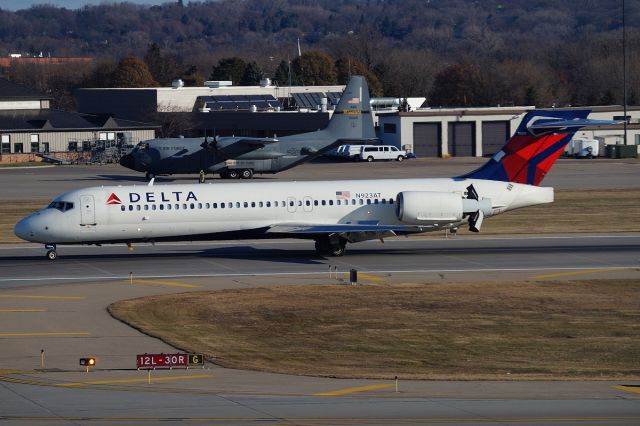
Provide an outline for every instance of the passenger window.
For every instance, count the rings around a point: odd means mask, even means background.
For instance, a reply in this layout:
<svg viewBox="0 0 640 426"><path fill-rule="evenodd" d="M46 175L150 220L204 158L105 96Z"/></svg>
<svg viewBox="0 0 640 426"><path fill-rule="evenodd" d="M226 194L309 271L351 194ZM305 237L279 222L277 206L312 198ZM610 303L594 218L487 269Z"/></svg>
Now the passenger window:
<svg viewBox="0 0 640 426"><path fill-rule="evenodd" d="M333 206L333 200L329 200L329 205L332 206Z"/></svg>
<svg viewBox="0 0 640 426"><path fill-rule="evenodd" d="M386 199L382 198L384 199L381 200L382 204L386 204Z"/></svg>
<svg viewBox="0 0 640 426"><path fill-rule="evenodd" d="M233 203L232 202L228 202L228 208L232 208L233 207Z"/></svg>
<svg viewBox="0 0 640 426"><path fill-rule="evenodd" d="M364 204L364 200L363 199L359 199L359 204L362 205Z"/></svg>
<svg viewBox="0 0 640 426"><path fill-rule="evenodd" d="M322 200L321 202L322 206L325 206L326 204L326 200Z"/></svg>
<svg viewBox="0 0 640 426"><path fill-rule="evenodd" d="M251 202L251 207L254 208L256 207L256 203L255 202Z"/></svg>
<svg viewBox="0 0 640 426"><path fill-rule="evenodd" d="M208 209L210 208L210 203L207 202L205 205L207 210Z"/></svg>
<svg viewBox="0 0 640 426"><path fill-rule="evenodd" d="M302 201L300 200L298 200L298 206L301 207L302 205Z"/></svg>
<svg viewBox="0 0 640 426"><path fill-rule="evenodd" d="M244 208L248 208L249 207L249 203L248 202L244 202Z"/></svg>
<svg viewBox="0 0 640 426"><path fill-rule="evenodd" d="M195 204L194 203L190 203L190 209L195 209Z"/></svg>
<svg viewBox="0 0 640 426"><path fill-rule="evenodd" d="M121 205L121 211L125 211L126 209L124 205Z"/></svg>
<svg viewBox="0 0 640 426"><path fill-rule="evenodd" d="M291 206L294 206L294 202L292 201L291 200L289 205Z"/></svg>
<svg viewBox="0 0 640 426"><path fill-rule="evenodd" d="M154 212L155 211L157 207L156 206L155 204L151 206L151 208Z"/></svg>
<svg viewBox="0 0 640 426"><path fill-rule="evenodd" d="M217 203L213 203L212 205L213 209L217 209Z"/></svg>
<svg viewBox="0 0 640 426"><path fill-rule="evenodd" d="M129 205L129 211L133 211L133 205Z"/></svg>
<svg viewBox="0 0 640 426"><path fill-rule="evenodd" d="M167 205L166 209L169 210L173 209L172 208L172 205L171 204L167 204Z"/></svg>
<svg viewBox="0 0 640 426"><path fill-rule="evenodd" d="M259 206L261 209L264 205L262 201L259 202Z"/></svg>
<svg viewBox="0 0 640 426"><path fill-rule="evenodd" d="M308 200L306 200L305 204L307 205L305 206L310 206L311 204L312 203Z"/></svg>
<svg viewBox="0 0 640 426"><path fill-rule="evenodd" d="M266 202L266 207L271 207L271 202L269 201Z"/></svg>
<svg viewBox="0 0 640 426"><path fill-rule="evenodd" d="M220 203L220 208L223 209L225 208L225 204L224 203Z"/></svg>
<svg viewBox="0 0 640 426"><path fill-rule="evenodd" d="M374 204L379 204L379 200L377 198L375 199L374 200Z"/></svg>
<svg viewBox="0 0 640 426"><path fill-rule="evenodd" d="M183 203L182 207L185 211L187 208L187 204L185 203Z"/></svg>
<svg viewBox="0 0 640 426"><path fill-rule="evenodd" d="M394 201L391 197L389 200L389 204L393 204L394 202Z"/></svg>
<svg viewBox="0 0 640 426"><path fill-rule="evenodd" d="M236 208L240 208L241 205L240 202L236 202Z"/></svg>
<svg viewBox="0 0 640 426"><path fill-rule="evenodd" d="M371 204L371 199L367 199L367 204Z"/></svg>
<svg viewBox="0 0 640 426"><path fill-rule="evenodd" d="M314 200L314 206L318 206L319 202L318 204L318 200Z"/></svg>
<svg viewBox="0 0 640 426"><path fill-rule="evenodd" d="M174 207L175 207L175 210L179 210L179 204L176 203Z"/></svg>
<svg viewBox="0 0 640 426"><path fill-rule="evenodd" d="M351 202L352 200L352 205L356 205L356 199L352 199Z"/></svg>
<svg viewBox="0 0 640 426"><path fill-rule="evenodd" d="M144 210L147 211L149 210L149 205L144 204L146 205L144 205Z"/></svg>
<svg viewBox="0 0 640 426"><path fill-rule="evenodd" d="M136 205L136 210L140 211L141 209L141 205Z"/></svg>
<svg viewBox="0 0 640 426"><path fill-rule="evenodd" d="M274 207L278 207L278 201L274 201Z"/></svg>
<svg viewBox="0 0 640 426"><path fill-rule="evenodd" d="M198 203L198 209L202 209L203 206L202 203Z"/></svg>
<svg viewBox="0 0 640 426"><path fill-rule="evenodd" d="M160 210L164 210L164 205L160 204L159 207Z"/></svg>

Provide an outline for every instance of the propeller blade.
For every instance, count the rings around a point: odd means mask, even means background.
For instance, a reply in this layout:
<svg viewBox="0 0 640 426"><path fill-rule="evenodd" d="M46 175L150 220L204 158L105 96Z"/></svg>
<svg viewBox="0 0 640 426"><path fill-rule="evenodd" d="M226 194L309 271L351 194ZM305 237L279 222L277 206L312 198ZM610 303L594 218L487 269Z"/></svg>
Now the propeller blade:
<svg viewBox="0 0 640 426"><path fill-rule="evenodd" d="M479 200L479 198L478 194L473 185L469 185L471 186L467 187L467 199L470 199Z"/></svg>
<svg viewBox="0 0 640 426"><path fill-rule="evenodd" d="M483 214L482 210L479 210L471 215L470 214L469 221L469 230L472 232L479 232L481 228L484 217L484 212Z"/></svg>

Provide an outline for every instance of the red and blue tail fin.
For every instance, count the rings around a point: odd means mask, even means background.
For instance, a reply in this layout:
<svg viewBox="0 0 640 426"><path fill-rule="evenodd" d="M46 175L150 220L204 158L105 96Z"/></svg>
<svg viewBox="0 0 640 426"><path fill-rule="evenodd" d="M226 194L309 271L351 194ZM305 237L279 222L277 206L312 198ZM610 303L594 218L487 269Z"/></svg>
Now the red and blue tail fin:
<svg viewBox="0 0 640 426"><path fill-rule="evenodd" d="M461 177L466 178L493 180L534 185L539 185L551 168L577 130L585 126L617 124L619 122L606 120L590 120L586 118L591 110L536 110L527 113L523 118L516 132L506 143L504 147L491 158L489 162L478 169Z"/></svg>

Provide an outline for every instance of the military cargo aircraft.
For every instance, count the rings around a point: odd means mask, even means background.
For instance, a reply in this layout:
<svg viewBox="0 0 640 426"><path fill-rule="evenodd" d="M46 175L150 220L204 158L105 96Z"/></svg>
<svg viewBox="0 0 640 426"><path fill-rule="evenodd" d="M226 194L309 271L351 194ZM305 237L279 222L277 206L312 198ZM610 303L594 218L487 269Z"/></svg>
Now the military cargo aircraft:
<svg viewBox="0 0 640 426"><path fill-rule="evenodd" d="M170 138L149 140L141 142L128 154L121 158L120 164L130 169L146 173L147 180L159 175L181 174L218 173L224 178L240 178L249 179L256 173L276 173L291 168L322 154L346 142L366 144L376 140L370 108L368 87L365 77L353 76L346 87L326 128L317 131L275 138L239 137Z"/></svg>

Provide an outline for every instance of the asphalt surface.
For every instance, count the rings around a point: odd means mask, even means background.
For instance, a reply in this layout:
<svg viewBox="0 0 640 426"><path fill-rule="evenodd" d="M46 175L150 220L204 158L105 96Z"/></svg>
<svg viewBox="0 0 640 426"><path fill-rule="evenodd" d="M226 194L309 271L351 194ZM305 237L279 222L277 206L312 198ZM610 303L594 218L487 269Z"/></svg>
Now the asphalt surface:
<svg viewBox="0 0 640 426"><path fill-rule="evenodd" d="M212 424L294 424L315 425L446 424L591 425L640 424L640 382L628 378L612 381L512 381L507 372L501 381L411 381L400 378L398 392L393 381L302 377L226 369L208 363L205 368L152 371L136 371L135 356L140 353L171 353L177 350L113 319L105 309L113 301L162 293L272 285L347 283L347 270L358 269L361 283L434 282L525 279L530 280L593 278L637 278L640 273L640 234L551 235L534 237L477 235L444 239L442 234L429 234L425 237L350 244L346 256L337 259L317 256L311 242L294 240L137 245L131 253L123 246L85 247L59 246L59 259L53 263L44 258L44 248L29 244L0 246L0 420L7 424L174 424L197 421ZM0 170L1 199L50 198L62 192L84 186L137 183L144 184L142 177L125 172L120 166L75 166L42 169ZM484 159L426 160L401 163L350 164L309 164L267 179L327 179L391 177L446 176L461 174L480 165ZM637 188L638 161L600 160L561 160L543 183L561 189ZM78 366L78 358L93 355L99 363L89 374ZM196 177L177 177L176 182L188 182ZM330 266L338 268L338 275L329 275Z"/></svg>
<svg viewBox="0 0 640 426"><path fill-rule="evenodd" d="M0 179L3 183L0 195L0 199L51 198L65 192L83 187L109 185L147 185L143 174L129 170L120 165L107 165L39 167L24 169L0 168ZM430 158L410 160L402 162L377 162L373 163L335 162L320 161L303 165L275 175L257 175L254 180L266 181L273 180L324 180L389 178L446 177L458 176L476 169L486 162L487 158L458 158L442 159ZM621 159L615 160L598 158L593 160L581 159L560 159L543 181L543 186L552 186L558 189L587 189L640 188L640 159ZM156 184L197 182L197 176L180 175L156 178ZM215 177L210 179L211 182L240 182L231 180L223 180Z"/></svg>

